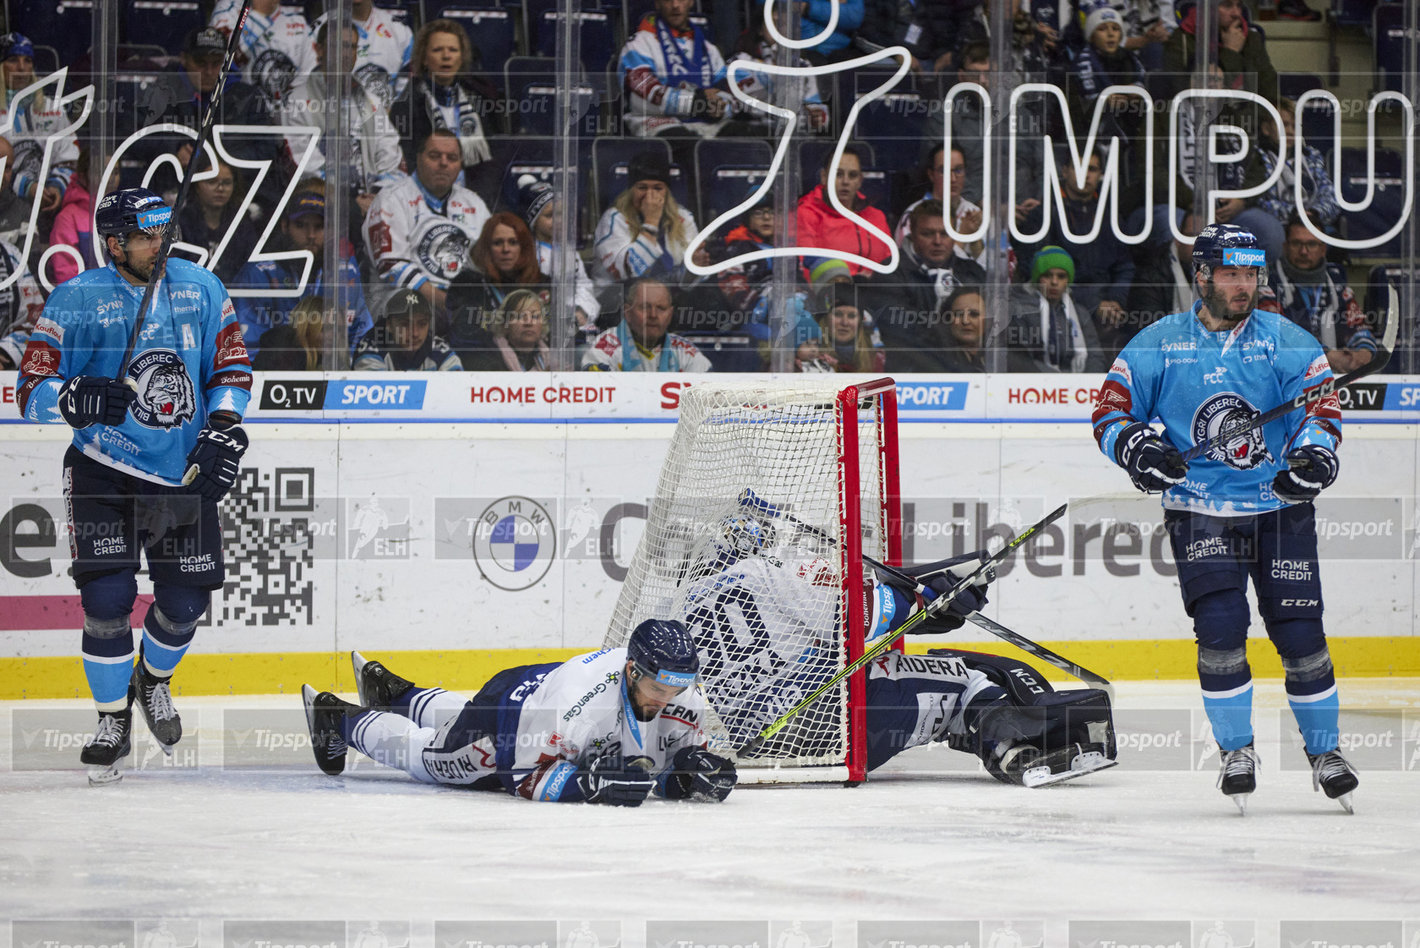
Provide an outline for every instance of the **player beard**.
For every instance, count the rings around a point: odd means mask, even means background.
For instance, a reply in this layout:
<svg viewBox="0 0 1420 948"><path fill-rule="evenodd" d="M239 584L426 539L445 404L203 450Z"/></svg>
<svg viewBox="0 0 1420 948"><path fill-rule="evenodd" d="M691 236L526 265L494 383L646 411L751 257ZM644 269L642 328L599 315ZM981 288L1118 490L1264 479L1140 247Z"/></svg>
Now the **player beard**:
<svg viewBox="0 0 1420 948"><path fill-rule="evenodd" d="M1257 304L1259 293L1255 290L1248 294L1245 303L1232 303L1210 283L1210 291L1204 301L1211 315L1218 320L1234 324L1239 323L1249 316ZM1241 312L1234 312L1233 307L1241 307Z"/></svg>

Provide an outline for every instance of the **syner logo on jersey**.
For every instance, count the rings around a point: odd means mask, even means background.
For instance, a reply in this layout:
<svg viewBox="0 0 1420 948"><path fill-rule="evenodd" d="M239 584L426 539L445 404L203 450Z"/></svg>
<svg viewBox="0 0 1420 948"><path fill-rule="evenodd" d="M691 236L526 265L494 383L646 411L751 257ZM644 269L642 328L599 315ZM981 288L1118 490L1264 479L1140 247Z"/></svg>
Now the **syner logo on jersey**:
<svg viewBox="0 0 1420 948"><path fill-rule="evenodd" d="M1248 401L1236 393L1226 392L1214 395L1207 399L1194 415L1192 426L1194 442L1201 443L1228 431L1246 426L1258 413ZM1209 451L1206 456L1213 460L1222 462L1235 469L1249 470L1274 459L1267 447L1261 429L1253 429L1241 433Z"/></svg>

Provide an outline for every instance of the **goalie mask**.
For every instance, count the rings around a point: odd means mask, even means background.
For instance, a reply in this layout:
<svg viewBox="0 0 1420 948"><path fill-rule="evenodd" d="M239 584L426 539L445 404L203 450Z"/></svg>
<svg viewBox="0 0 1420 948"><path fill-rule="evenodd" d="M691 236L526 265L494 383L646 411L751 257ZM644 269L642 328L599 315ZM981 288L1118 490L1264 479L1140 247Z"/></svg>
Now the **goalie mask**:
<svg viewBox="0 0 1420 948"><path fill-rule="evenodd" d="M719 524L719 544L723 550L737 558L755 555L774 544L776 537L776 531L772 523L748 513L741 512L725 518Z"/></svg>

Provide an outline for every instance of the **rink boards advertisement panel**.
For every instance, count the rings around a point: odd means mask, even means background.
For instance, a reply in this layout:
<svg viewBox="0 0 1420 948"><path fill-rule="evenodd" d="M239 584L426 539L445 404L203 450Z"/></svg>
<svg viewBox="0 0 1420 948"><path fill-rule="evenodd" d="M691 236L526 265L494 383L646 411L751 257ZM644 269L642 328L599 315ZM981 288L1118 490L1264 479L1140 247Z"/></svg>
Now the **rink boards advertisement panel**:
<svg viewBox="0 0 1420 948"><path fill-rule="evenodd" d="M555 659L600 643L647 514L686 378L661 375L540 374L533 383L508 375L451 373L447 376L320 374L258 379L249 418L252 443L237 487L224 504L228 579L200 630L194 656L337 656L353 648L434 653L503 651ZM1157 498L1138 494L1093 443L1088 422L1095 376L917 377L900 381L904 560L923 561L981 548L1030 524L1063 501L1072 503L1067 516L1003 566L986 613L1038 641L1095 648L1105 674L1153 677L1164 659L1151 657L1158 642L1191 647L1192 631L1182 606ZM1328 631L1334 638L1373 641L1352 673L1414 673L1416 521L1417 381L1399 377L1375 385L1376 408L1348 411L1341 480L1317 504ZM0 516L0 661L33 660L36 666L76 655L82 614L69 574L67 526L58 476L68 428L26 425L7 412L0 466L7 490ZM14 375L0 377L12 413ZM1167 677L1192 674L1186 662Z"/></svg>

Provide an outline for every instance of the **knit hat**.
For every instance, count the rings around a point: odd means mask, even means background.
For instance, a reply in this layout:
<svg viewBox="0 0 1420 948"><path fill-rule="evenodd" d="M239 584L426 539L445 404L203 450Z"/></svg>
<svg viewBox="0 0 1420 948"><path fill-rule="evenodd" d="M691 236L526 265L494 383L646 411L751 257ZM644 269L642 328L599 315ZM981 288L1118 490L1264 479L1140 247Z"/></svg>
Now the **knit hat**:
<svg viewBox="0 0 1420 948"><path fill-rule="evenodd" d="M1041 249L1033 258L1030 279L1030 283L1036 283L1045 272L1051 269L1058 268L1065 271L1071 283L1075 281L1075 264L1072 257L1064 248L1054 245L1050 245Z"/></svg>
<svg viewBox="0 0 1420 948"><path fill-rule="evenodd" d="M9 32L0 37L0 61L14 56L22 56L34 57L34 48L31 40L24 35L17 32Z"/></svg>
<svg viewBox="0 0 1420 948"><path fill-rule="evenodd" d="M1097 7L1085 15L1083 32L1087 42L1091 38L1098 27L1105 23L1111 22L1117 24L1122 31L1124 27L1122 18L1118 11L1106 3Z"/></svg>
<svg viewBox="0 0 1420 948"><path fill-rule="evenodd" d="M659 181L669 187L671 183L671 169L663 149L655 148L638 154L630 160L628 167L628 182L633 185L637 182L645 180Z"/></svg>
<svg viewBox="0 0 1420 948"><path fill-rule="evenodd" d="M835 277L845 277L851 279L852 275L851 269L845 261L837 258L822 258L810 268L810 282L815 289L827 286Z"/></svg>
<svg viewBox="0 0 1420 948"><path fill-rule="evenodd" d="M517 179L518 203L525 221L531 229L546 207L555 199L555 194L550 184L530 174L524 174Z"/></svg>

